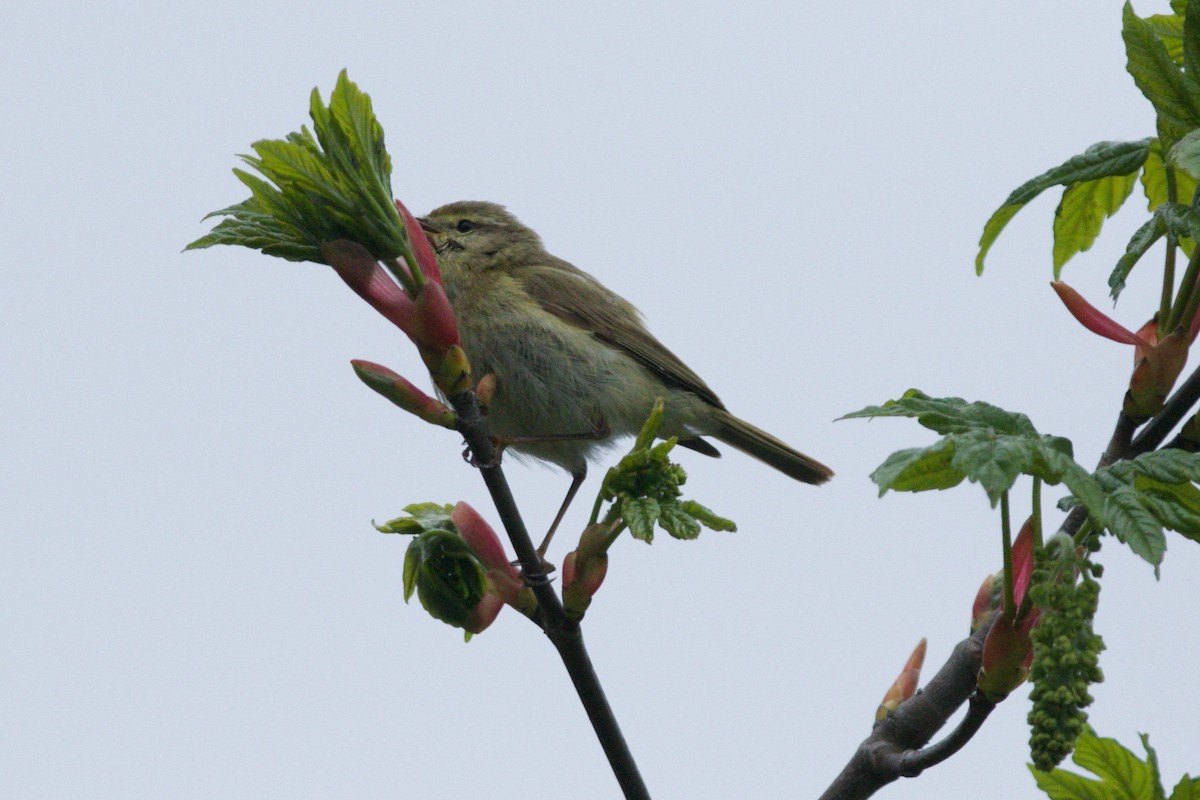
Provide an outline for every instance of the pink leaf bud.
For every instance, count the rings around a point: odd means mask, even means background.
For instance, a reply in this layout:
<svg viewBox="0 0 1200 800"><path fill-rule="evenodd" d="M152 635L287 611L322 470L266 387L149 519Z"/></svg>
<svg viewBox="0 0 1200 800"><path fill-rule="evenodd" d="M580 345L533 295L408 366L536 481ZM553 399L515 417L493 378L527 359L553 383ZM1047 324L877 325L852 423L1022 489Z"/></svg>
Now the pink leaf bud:
<svg viewBox="0 0 1200 800"><path fill-rule="evenodd" d="M381 314L412 338L417 327L415 304L384 270L366 248L356 242L345 240L336 240L321 244L322 254L344 282Z"/></svg>
<svg viewBox="0 0 1200 800"><path fill-rule="evenodd" d="M912 697L916 692L927 648L927 640L923 637L914 649L896 680L886 693L876 712L875 719L880 720L884 718L906 700Z"/></svg>
<svg viewBox="0 0 1200 800"><path fill-rule="evenodd" d="M1063 282L1055 281L1050 284L1071 314L1087 329L1098 335L1120 343L1134 345L1148 345L1147 340L1130 331L1101 312L1089 303L1075 290Z"/></svg>
<svg viewBox="0 0 1200 800"><path fill-rule="evenodd" d="M454 428L456 418L454 412L441 402L429 396L403 377L383 366L365 360L352 360L351 364L359 378L371 388L401 408L429 423L452 429Z"/></svg>
<svg viewBox="0 0 1200 800"><path fill-rule="evenodd" d="M431 247L429 241L419 223L399 200L395 200L395 206L402 219L413 255L423 275L432 282L440 285L442 280L435 256Z"/></svg>

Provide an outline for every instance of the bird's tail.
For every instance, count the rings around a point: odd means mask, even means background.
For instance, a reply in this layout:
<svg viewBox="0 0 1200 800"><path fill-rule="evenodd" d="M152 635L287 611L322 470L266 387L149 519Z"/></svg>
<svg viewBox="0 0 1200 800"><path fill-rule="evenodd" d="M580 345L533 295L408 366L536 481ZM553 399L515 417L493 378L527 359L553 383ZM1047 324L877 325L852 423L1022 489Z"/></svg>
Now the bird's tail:
<svg viewBox="0 0 1200 800"><path fill-rule="evenodd" d="M812 458L799 452L775 437L722 409L715 409L714 416L719 426L710 435L763 462L798 481L811 484L821 484L832 478L833 472L829 468Z"/></svg>

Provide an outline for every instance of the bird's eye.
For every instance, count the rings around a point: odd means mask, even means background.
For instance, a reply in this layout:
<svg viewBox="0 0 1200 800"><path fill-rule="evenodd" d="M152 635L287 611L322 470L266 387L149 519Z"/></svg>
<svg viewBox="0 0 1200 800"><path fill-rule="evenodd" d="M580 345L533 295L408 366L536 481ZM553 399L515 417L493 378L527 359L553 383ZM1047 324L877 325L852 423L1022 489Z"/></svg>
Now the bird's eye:
<svg viewBox="0 0 1200 800"><path fill-rule="evenodd" d="M462 233L467 233L475 229L475 225L471 220L463 219L456 224L456 230Z"/></svg>

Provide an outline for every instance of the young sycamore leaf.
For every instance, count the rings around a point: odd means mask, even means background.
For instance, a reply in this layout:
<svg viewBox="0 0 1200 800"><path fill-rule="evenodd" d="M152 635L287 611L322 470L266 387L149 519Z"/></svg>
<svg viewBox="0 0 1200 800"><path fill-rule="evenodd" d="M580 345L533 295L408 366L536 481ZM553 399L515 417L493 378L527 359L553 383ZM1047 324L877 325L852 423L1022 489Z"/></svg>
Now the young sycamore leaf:
<svg viewBox="0 0 1200 800"><path fill-rule="evenodd" d="M695 539L699 534L701 525L717 530L735 531L736 524L718 516L697 502L680 500L681 487L686 481L686 474L680 466L670 461L669 454L676 444L675 437L654 444L662 420L663 406L660 399L655 405L629 453L605 475L593 510L592 523L596 522L601 505L607 500L612 503L603 521L608 524L618 523L628 528L634 537L648 543L652 541L655 524L674 537L681 539Z"/></svg>
<svg viewBox="0 0 1200 800"><path fill-rule="evenodd" d="M380 533L395 533L413 535L426 531L438 529L454 532L456 529L450 517L454 507L452 504L418 503L403 507L405 515L391 520L381 525L374 525Z"/></svg>
<svg viewBox="0 0 1200 800"><path fill-rule="evenodd" d="M1052 800L1154 800L1165 795L1156 775L1156 769L1111 738L1101 738L1086 730L1080 733L1072 760L1079 766L1093 773L1097 778L1088 778L1060 768L1045 773L1029 767L1037 784Z"/></svg>
<svg viewBox="0 0 1200 800"><path fill-rule="evenodd" d="M1115 301L1125 287L1125 281L1135 265L1158 240L1170 232L1178 243L1188 242L1189 245L1200 232L1200 218L1192 207L1178 203L1163 202L1155 208L1151 219L1137 230L1131 238L1125 253L1119 260L1109 278L1110 294Z"/></svg>
<svg viewBox="0 0 1200 800"><path fill-rule="evenodd" d="M1128 2L1124 5L1122 32L1127 54L1127 69L1139 89L1155 109L1159 140L1167 151L1187 133L1200 125L1200 115L1196 103L1197 90L1193 79L1182 72L1151 25L1136 15ZM1185 18L1184 28L1183 59L1185 66L1189 59L1188 26Z"/></svg>
<svg viewBox="0 0 1200 800"><path fill-rule="evenodd" d="M1017 212L1046 189L1058 185L1068 186L1111 177L1132 175L1140 169L1146 160L1151 139L1132 142L1099 142L1078 155L1030 180L1013 191L986 223L979 244L979 251L976 258L976 273L982 274L986 254L1009 221Z"/></svg>
<svg viewBox="0 0 1200 800"><path fill-rule="evenodd" d="M1052 255L1054 279L1059 280L1062 266L1076 253L1087 251L1100 233L1104 220L1114 214L1123 204L1131 192L1137 177L1135 172L1124 175L1109 176L1099 179L1072 184L1065 190L1055 214L1053 226L1053 242Z"/></svg>
<svg viewBox="0 0 1200 800"><path fill-rule="evenodd" d="M405 601L409 601L415 589L421 604L430 615L455 627L462 627L482 597L487 588L486 571L459 535L446 530L430 530L416 536L412 539L406 552L403 571Z"/></svg>
<svg viewBox="0 0 1200 800"><path fill-rule="evenodd" d="M966 479L982 485L993 507L1021 474L1039 477L1050 485L1063 484L1087 497L1080 500L1097 519L1103 519L1103 494L1091 475L1074 461L1070 442L1062 438L1039 434L1025 415L1009 412L987 403L966 401L960 398L932 398L912 388L899 399L848 414L842 418L915 417L920 424L944 436L929 447L907 449L893 453L870 476L879 485L881 496L890 490L911 492L951 488Z"/></svg>
<svg viewBox="0 0 1200 800"><path fill-rule="evenodd" d="M290 260L326 263L321 251L322 243L343 239L359 242L381 261L403 256L409 262L411 254L403 223L395 207L390 183L391 161L385 147L382 127L375 117L369 97L341 71L327 107L316 88L311 94L310 111L315 135L305 127L281 140L261 140L252 145L256 155L242 155L242 159L265 177L266 181L236 168L233 173L252 191L249 199L206 216L226 216L209 234L189 244L184 250L203 248L218 244L241 245Z"/></svg>

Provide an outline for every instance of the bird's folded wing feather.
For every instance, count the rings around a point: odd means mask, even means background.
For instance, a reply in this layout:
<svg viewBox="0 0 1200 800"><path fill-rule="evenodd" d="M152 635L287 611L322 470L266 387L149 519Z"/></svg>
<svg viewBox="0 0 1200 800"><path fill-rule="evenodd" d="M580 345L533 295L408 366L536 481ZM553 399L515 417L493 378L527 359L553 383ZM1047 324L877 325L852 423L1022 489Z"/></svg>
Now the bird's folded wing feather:
<svg viewBox="0 0 1200 800"><path fill-rule="evenodd" d="M552 259L543 264L522 267L512 274L523 287L546 311L567 322L589 331L610 345L625 352L657 374L667 383L691 392L720 408L725 408L717 396L700 377L646 330L636 309L627 301L607 289L585 272L564 261Z"/></svg>

